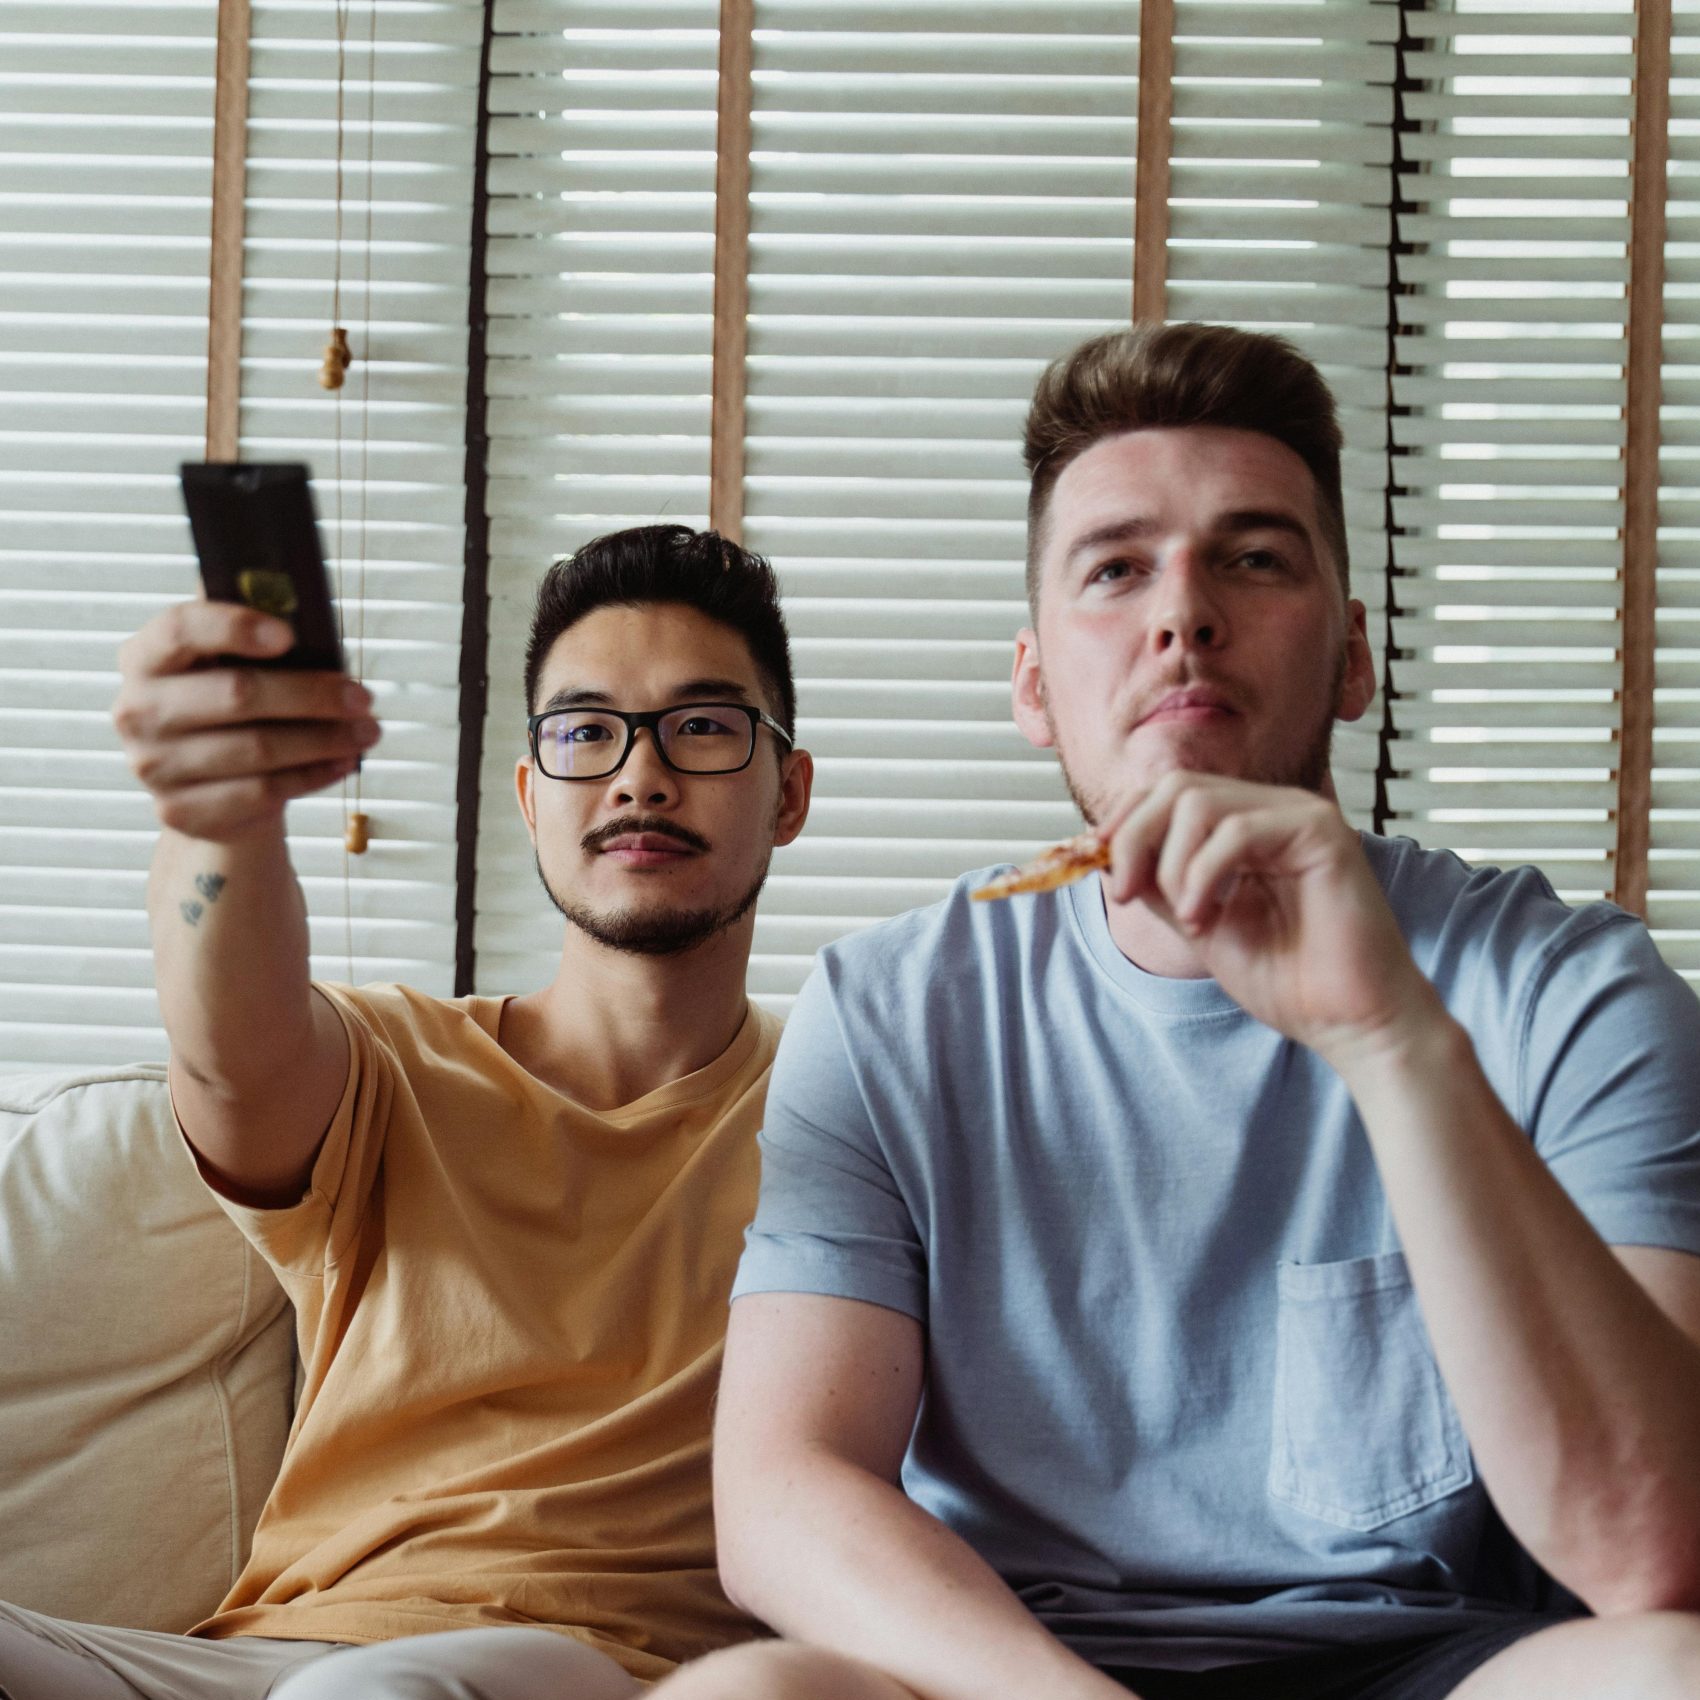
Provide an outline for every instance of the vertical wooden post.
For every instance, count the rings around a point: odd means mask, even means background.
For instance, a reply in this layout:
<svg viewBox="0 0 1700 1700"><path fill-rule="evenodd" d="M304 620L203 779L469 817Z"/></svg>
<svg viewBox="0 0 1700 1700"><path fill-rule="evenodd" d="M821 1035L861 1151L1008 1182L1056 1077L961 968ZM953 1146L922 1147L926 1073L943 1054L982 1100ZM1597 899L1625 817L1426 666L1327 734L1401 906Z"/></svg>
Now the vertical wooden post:
<svg viewBox="0 0 1700 1700"><path fill-rule="evenodd" d="M1619 772L1613 895L1617 903L1644 917L1647 912L1655 673L1662 336L1671 47L1671 0L1637 0L1635 89L1632 146L1626 388Z"/></svg>
<svg viewBox="0 0 1700 1700"><path fill-rule="evenodd" d="M1132 317L1136 320L1165 320L1174 69L1174 0L1141 0L1136 148Z"/></svg>
<svg viewBox="0 0 1700 1700"><path fill-rule="evenodd" d="M722 0L720 16L713 324L709 526L734 542L742 542L744 511L746 362L749 295L748 269L753 33L753 0Z"/></svg>
<svg viewBox="0 0 1700 1700"><path fill-rule="evenodd" d="M235 461L239 456L245 180L250 46L250 0L219 0L215 80L207 386L206 459L213 461Z"/></svg>

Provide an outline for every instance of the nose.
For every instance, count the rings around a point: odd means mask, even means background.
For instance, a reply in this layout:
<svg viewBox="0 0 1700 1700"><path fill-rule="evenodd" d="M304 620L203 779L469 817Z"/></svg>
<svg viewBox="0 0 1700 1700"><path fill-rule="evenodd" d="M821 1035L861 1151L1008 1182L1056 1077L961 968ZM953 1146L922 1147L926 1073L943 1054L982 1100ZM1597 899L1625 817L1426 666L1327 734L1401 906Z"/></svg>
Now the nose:
<svg viewBox="0 0 1700 1700"><path fill-rule="evenodd" d="M1150 631L1150 643L1158 651L1219 648L1226 640L1225 616L1207 558L1184 541L1172 548L1162 566L1158 586L1158 599Z"/></svg>
<svg viewBox="0 0 1700 1700"><path fill-rule="evenodd" d="M609 779L615 805L666 808L679 800L678 776L662 761L652 728L642 727L636 731L632 746L621 769Z"/></svg>

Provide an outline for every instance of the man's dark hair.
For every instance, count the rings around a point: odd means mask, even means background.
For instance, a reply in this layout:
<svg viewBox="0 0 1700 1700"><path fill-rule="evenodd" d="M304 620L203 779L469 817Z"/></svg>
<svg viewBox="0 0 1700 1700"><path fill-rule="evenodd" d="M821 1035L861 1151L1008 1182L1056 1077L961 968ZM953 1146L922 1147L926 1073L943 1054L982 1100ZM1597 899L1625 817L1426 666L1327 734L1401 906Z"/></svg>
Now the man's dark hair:
<svg viewBox="0 0 1700 1700"><path fill-rule="evenodd" d="M1027 583L1030 604L1037 609L1043 531L1049 499L1059 476L1073 460L1104 438L1139 429L1209 426L1258 432L1287 446L1304 462L1315 480L1319 521L1341 582L1349 595L1348 560L1341 477L1342 436L1331 391L1313 364L1284 338L1221 325L1145 323L1089 340L1048 367L1040 378L1026 422L1024 452L1029 473Z"/></svg>
<svg viewBox="0 0 1700 1700"><path fill-rule="evenodd" d="M795 691L787 634L780 607L777 580L769 563L712 531L695 531L682 525L648 525L600 536L551 567L538 588L525 660L525 689L528 712L536 709L536 685L542 665L557 637L584 617L603 606L670 603L688 606L742 634L779 721L789 735L794 735Z"/></svg>

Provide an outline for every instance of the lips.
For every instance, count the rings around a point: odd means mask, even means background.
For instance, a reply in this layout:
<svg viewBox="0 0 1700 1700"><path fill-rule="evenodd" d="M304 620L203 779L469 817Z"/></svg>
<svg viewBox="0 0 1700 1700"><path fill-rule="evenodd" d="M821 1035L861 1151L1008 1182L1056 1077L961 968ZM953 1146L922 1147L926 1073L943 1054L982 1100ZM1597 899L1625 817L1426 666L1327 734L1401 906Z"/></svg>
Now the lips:
<svg viewBox="0 0 1700 1700"><path fill-rule="evenodd" d="M581 847L585 853L611 859L616 865L633 869L675 866L711 849L709 841L681 823L627 815L606 821L583 837Z"/></svg>
<svg viewBox="0 0 1700 1700"><path fill-rule="evenodd" d="M1236 714L1237 710L1224 693L1211 687L1194 685L1166 692L1135 724L1144 725L1163 721L1202 722L1215 718Z"/></svg>
<svg viewBox="0 0 1700 1700"><path fill-rule="evenodd" d="M604 853L626 852L635 853L662 853L674 855L693 854L693 848L672 835L649 832L620 834L609 840L601 847Z"/></svg>

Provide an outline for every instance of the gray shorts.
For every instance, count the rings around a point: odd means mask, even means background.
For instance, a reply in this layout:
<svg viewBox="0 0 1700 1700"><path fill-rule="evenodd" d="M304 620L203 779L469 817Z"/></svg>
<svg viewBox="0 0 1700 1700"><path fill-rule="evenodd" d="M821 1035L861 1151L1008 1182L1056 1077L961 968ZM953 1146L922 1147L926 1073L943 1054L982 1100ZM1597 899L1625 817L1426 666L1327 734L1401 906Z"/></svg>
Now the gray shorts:
<svg viewBox="0 0 1700 1700"><path fill-rule="evenodd" d="M1520 1616L1503 1623L1457 1633L1396 1642L1331 1649L1325 1652L1195 1672L1114 1669L1105 1673L1147 1700L1444 1700L1470 1675L1498 1653L1527 1636L1566 1620L1551 1616Z"/></svg>
<svg viewBox="0 0 1700 1700"><path fill-rule="evenodd" d="M0 1700L268 1700L381 1700L392 1693L419 1700L530 1700L545 1693L557 1700L624 1700L645 1687L596 1649L551 1629L487 1628L411 1637L367 1646L242 1636L219 1640L68 1622L0 1603Z"/></svg>

